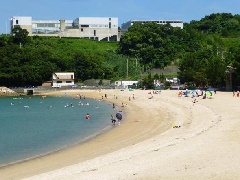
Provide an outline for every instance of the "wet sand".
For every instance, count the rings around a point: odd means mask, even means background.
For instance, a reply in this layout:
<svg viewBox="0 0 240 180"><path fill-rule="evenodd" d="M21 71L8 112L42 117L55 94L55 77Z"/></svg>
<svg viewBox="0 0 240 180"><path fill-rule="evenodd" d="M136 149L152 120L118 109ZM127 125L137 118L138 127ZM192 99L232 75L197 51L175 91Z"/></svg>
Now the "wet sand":
<svg viewBox="0 0 240 180"><path fill-rule="evenodd" d="M177 97L177 91L166 90L158 94L149 95L148 91L136 90L132 91L108 90L102 90L101 92L94 90L86 90L78 91L74 90L65 92L72 95L80 94L98 99L107 94L107 98L103 99L119 106L123 103L126 107L120 107L126 112L126 116L123 122L112 130L101 135L88 142L75 147L46 156L22 163L0 169L0 175L1 179L99 179L195 179L240 179L239 165L240 159L240 133L239 129L240 121L240 97L232 97L232 93L228 92L219 92L210 99L204 99L198 98L198 102L192 103L193 98L187 97ZM59 91L60 95L64 93ZM118 99L114 98L116 95ZM180 128L173 128L175 126Z"/></svg>

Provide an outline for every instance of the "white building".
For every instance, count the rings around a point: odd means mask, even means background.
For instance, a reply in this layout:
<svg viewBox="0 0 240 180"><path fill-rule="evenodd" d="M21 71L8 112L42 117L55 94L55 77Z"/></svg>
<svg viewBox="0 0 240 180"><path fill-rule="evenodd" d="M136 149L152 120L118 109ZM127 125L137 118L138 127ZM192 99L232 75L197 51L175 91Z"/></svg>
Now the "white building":
<svg viewBox="0 0 240 180"><path fill-rule="evenodd" d="M52 73L52 87L59 87L66 86L70 86L74 85L74 72L56 72Z"/></svg>
<svg viewBox="0 0 240 180"><path fill-rule="evenodd" d="M146 23L153 22L159 24L168 24L168 23L173 27L181 27L179 28L183 29L183 21L179 20L131 20L127 22L122 24L121 29L122 33L127 32L129 27L130 27L135 23L143 23L141 24Z"/></svg>
<svg viewBox="0 0 240 180"><path fill-rule="evenodd" d="M138 81L115 81L115 88L119 89L120 88L124 88L125 89L129 87L130 86L131 86L135 85L137 88Z"/></svg>
<svg viewBox="0 0 240 180"><path fill-rule="evenodd" d="M61 21L63 20L33 20L32 23L32 34L54 34L59 33L61 30ZM64 20L65 22L65 29L71 28L73 23L73 20Z"/></svg>
<svg viewBox="0 0 240 180"><path fill-rule="evenodd" d="M102 17L79 17L73 21L73 27L78 28L80 32L80 36L84 38L94 39L97 40L101 40L106 39L104 40L109 40L113 39L113 40L117 41L118 33L118 18L114 18L108 17L110 18Z"/></svg>
<svg viewBox="0 0 240 180"><path fill-rule="evenodd" d="M11 27L11 31L14 27L18 26L28 31L30 36L34 35L43 36L47 36L70 37L75 37L91 39L97 40L116 41L118 40L118 18L112 17L79 17L74 20L32 20L32 17L13 16L10 21Z"/></svg>
<svg viewBox="0 0 240 180"><path fill-rule="evenodd" d="M11 32L13 28L19 26L23 29L25 29L29 32L29 36L31 34L32 30L32 17L17 17L15 16L11 18L10 21L10 26L11 26L10 28Z"/></svg>

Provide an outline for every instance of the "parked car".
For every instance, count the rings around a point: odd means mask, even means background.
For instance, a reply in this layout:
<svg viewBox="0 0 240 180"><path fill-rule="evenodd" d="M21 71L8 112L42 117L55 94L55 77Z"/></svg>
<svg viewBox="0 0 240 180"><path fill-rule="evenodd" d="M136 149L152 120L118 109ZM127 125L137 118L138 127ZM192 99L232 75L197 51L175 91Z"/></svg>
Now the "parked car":
<svg viewBox="0 0 240 180"><path fill-rule="evenodd" d="M61 85L57 84L58 85L53 85L52 88L61 88Z"/></svg>
<svg viewBox="0 0 240 180"><path fill-rule="evenodd" d="M23 88L35 88L35 86L31 85L27 85Z"/></svg>
<svg viewBox="0 0 240 180"><path fill-rule="evenodd" d="M75 84L70 87L74 88L78 88L78 85Z"/></svg>

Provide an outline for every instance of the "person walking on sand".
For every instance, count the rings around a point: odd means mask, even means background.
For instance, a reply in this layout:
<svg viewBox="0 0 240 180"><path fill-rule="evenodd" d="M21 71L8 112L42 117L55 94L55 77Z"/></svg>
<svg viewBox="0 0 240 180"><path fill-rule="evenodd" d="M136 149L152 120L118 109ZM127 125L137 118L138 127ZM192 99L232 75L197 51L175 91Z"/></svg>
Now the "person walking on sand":
<svg viewBox="0 0 240 180"><path fill-rule="evenodd" d="M198 102L196 98L194 98L193 103L193 107L195 103Z"/></svg>

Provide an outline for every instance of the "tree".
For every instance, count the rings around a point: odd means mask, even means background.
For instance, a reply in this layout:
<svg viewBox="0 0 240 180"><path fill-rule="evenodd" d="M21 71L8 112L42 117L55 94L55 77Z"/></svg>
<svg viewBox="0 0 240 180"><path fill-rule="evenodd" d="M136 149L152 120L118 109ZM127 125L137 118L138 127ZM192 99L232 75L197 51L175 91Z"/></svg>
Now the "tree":
<svg viewBox="0 0 240 180"><path fill-rule="evenodd" d="M21 44L19 45L23 44L22 45L26 44L28 40L28 36L29 32L25 29L23 29L20 27L16 27L12 29L13 42L16 44Z"/></svg>
<svg viewBox="0 0 240 180"><path fill-rule="evenodd" d="M175 59L177 59L181 51L178 46L182 45L177 43L182 42L178 38L182 31L178 28L174 28L169 24L163 25L151 22L149 23L143 23L145 24L138 23L134 23L134 25L129 28L128 32L123 35L120 40L119 47L119 52L127 56L136 57L141 59L140 63L145 67L145 71L154 67L159 68L163 68L168 65Z"/></svg>
<svg viewBox="0 0 240 180"><path fill-rule="evenodd" d="M9 42L9 36L7 35L4 35L0 36L0 47L2 47L6 46Z"/></svg>

